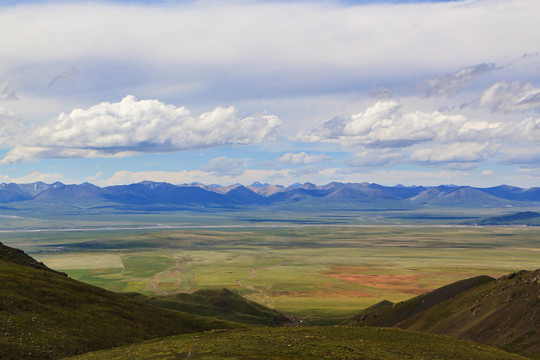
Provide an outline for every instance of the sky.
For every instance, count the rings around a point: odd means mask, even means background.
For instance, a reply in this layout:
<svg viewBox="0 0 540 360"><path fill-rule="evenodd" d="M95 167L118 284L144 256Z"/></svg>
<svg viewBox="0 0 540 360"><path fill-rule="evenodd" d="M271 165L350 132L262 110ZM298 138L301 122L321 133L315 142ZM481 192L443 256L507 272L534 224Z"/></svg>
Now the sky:
<svg viewBox="0 0 540 360"><path fill-rule="evenodd" d="M523 187L540 186L540 6L539 0L393 1L307 1L238 0L146 1L7 1L0 1L0 183L61 182L66 184L88 182L101 186L133 183L145 180L174 183L249 184L255 181L286 185L307 182L325 184L332 181L433 186L447 184L487 187L505 184Z"/></svg>

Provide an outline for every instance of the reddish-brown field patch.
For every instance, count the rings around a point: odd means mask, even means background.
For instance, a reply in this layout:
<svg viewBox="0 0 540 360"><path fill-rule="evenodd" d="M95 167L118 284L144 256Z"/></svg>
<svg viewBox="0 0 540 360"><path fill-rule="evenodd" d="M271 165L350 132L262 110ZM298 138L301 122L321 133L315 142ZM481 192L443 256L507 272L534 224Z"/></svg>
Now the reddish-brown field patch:
<svg viewBox="0 0 540 360"><path fill-rule="evenodd" d="M325 273L325 275L338 279L373 288L378 289L393 290L391 291L417 295L423 294L431 289L426 289L426 288L419 283L419 279L429 277L426 275L380 275L358 274L358 272L366 271L365 267L343 266L339 267L335 267Z"/></svg>
<svg viewBox="0 0 540 360"><path fill-rule="evenodd" d="M365 291L347 290L336 290L324 291L316 290L312 291L306 290L308 291L273 291L272 296L297 297L372 297L375 296Z"/></svg>

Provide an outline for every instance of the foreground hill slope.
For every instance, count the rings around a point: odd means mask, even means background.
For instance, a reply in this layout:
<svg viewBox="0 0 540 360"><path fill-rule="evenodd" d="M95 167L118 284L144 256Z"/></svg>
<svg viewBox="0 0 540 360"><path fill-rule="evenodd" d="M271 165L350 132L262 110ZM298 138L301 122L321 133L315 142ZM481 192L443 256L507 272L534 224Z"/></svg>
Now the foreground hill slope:
<svg viewBox="0 0 540 360"><path fill-rule="evenodd" d="M292 321L279 312L252 301L250 301L235 293L225 288L220 290L202 289L190 294L186 293L181 293L170 295L152 296L135 293L129 293L125 295L137 300L143 302L159 307L206 316L212 316L220 319L255 325L272 326L286 325Z"/></svg>
<svg viewBox="0 0 540 360"><path fill-rule="evenodd" d="M232 330L217 331L171 337L120 348L86 354L75 358L79 360L191 359L271 359L275 360L312 359L400 360L404 359L457 360L499 360L526 359L520 356L489 347L451 338L396 329L339 327L290 327L286 328L255 328L247 330Z"/></svg>
<svg viewBox="0 0 540 360"><path fill-rule="evenodd" d="M450 299L464 292L483 284L496 281L492 278L487 276L479 276L473 278L462 280L442 287L427 293L396 304L388 301L383 301L364 310L353 318L351 325L374 326L394 326L400 322L432 307L442 302Z"/></svg>
<svg viewBox="0 0 540 360"><path fill-rule="evenodd" d="M358 325L383 326L396 326L401 328L457 337L495 346L540 360L540 269L533 271L523 271L506 276L496 280L485 277L479 277L458 282L398 304L385 303L365 310L354 318L354 323ZM462 285L475 285L469 287Z"/></svg>
<svg viewBox="0 0 540 360"><path fill-rule="evenodd" d="M65 276L65 274L56 271L49 268L41 262L39 262L27 255L21 250L9 247L4 245L0 242L0 261L6 262L19 265L31 267L35 269L41 270Z"/></svg>
<svg viewBox="0 0 540 360"><path fill-rule="evenodd" d="M494 282L488 283L461 294L453 299L441 303L396 325L402 328L458 337L478 342L497 346L510 351L521 353L540 360L540 269L533 271L523 271L503 277Z"/></svg>
<svg viewBox="0 0 540 360"><path fill-rule="evenodd" d="M159 308L130 299L124 296L73 280L60 273L51 270L20 251L8 247L0 243L0 343L0 359L54 359L86 352L163 336L221 328L235 327L240 325L205 317Z"/></svg>

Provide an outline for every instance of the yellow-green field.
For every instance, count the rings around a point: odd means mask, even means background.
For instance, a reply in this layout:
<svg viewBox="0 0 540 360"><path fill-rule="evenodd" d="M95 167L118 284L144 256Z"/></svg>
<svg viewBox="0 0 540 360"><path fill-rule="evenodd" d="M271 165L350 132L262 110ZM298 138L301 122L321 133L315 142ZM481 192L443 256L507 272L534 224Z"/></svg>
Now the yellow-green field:
<svg viewBox="0 0 540 360"><path fill-rule="evenodd" d="M540 267L540 229L533 228L419 227L324 227L201 229L122 233L118 232L100 233L95 239L90 232L84 236L79 233L71 239L67 233L51 248L62 252L31 254L52 268L67 272L71 277L119 292L136 292L166 294L177 292L191 292L198 289L225 287L233 289L254 300L284 312L312 318L346 316L382 300L400 301L455 281L481 274L496 276L522 269L532 270ZM11 239L15 242L31 241L27 239ZM34 233L33 245L39 241ZM51 245L51 239L42 242Z"/></svg>

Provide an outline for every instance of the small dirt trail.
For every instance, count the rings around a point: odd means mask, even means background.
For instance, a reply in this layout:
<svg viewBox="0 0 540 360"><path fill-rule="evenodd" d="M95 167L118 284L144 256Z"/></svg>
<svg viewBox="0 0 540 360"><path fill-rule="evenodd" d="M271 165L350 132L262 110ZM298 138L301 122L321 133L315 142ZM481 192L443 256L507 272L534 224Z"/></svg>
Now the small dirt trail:
<svg viewBox="0 0 540 360"><path fill-rule="evenodd" d="M170 293L167 291L159 290L159 285L163 278L169 277L178 278L175 284L179 287L184 287L183 291L189 292L190 288L190 282L186 283L183 282L180 276L182 273L186 272L188 263L193 260L192 258L181 256L183 257L175 257L176 259L175 265L168 269L159 273L155 274L151 280L145 285L144 290L164 295Z"/></svg>
<svg viewBox="0 0 540 360"><path fill-rule="evenodd" d="M193 347L194 347L199 343L196 343L194 344L190 347L186 357L184 360L186 360L190 359L192 352Z"/></svg>
<svg viewBox="0 0 540 360"><path fill-rule="evenodd" d="M254 268L250 269L249 275L236 281L239 286L244 288L255 292L255 294L249 295L246 297L250 298L250 296L254 300L267 306L272 306L273 302L270 296L263 291L254 287L250 285L246 284L246 281L251 279L257 276L259 271L274 267L282 266L289 263L294 260L286 260L279 263L266 266L258 268Z"/></svg>

